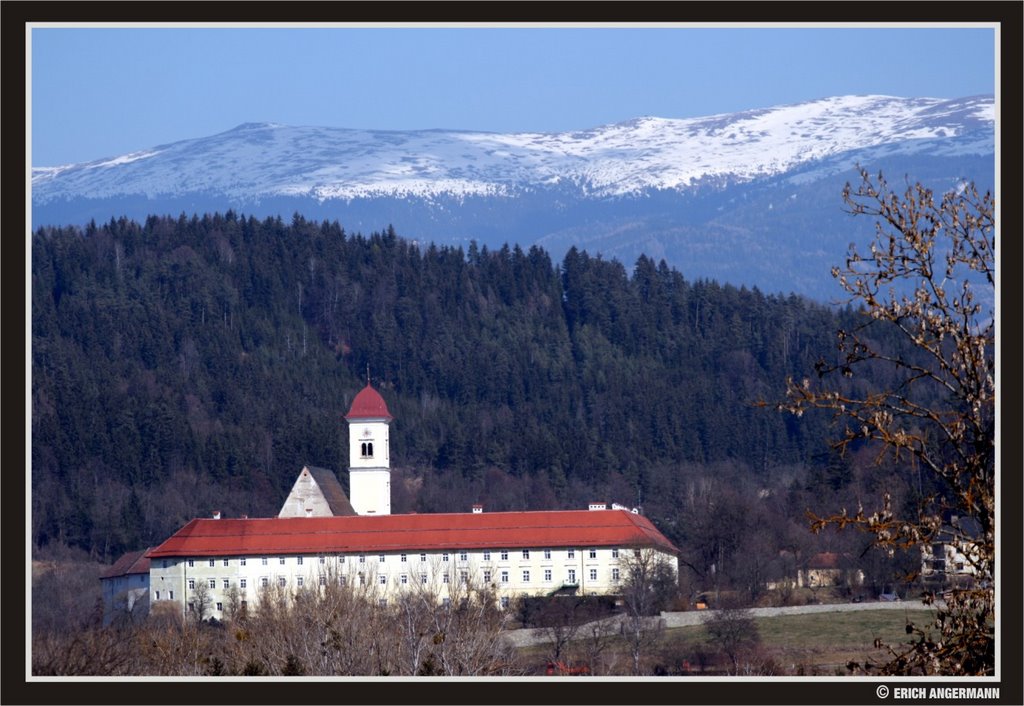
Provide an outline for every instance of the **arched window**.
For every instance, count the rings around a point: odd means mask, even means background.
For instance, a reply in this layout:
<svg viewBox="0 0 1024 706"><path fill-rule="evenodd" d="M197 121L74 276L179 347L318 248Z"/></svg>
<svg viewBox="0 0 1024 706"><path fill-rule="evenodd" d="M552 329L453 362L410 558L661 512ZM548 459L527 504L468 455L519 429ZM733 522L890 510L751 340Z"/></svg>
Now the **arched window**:
<svg viewBox="0 0 1024 706"><path fill-rule="evenodd" d="M373 457L373 444L374 443L370 442L366 445L367 450L365 455L368 457Z"/></svg>
<svg viewBox="0 0 1024 706"><path fill-rule="evenodd" d="M361 445L361 455L363 458L367 457L367 444L368 443L364 442Z"/></svg>

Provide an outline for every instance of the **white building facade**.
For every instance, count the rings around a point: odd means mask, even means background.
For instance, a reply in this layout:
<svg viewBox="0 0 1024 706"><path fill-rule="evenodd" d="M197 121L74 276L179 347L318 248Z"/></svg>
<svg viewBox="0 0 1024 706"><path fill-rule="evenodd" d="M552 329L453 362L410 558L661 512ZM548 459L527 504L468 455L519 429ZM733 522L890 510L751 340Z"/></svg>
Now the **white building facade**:
<svg viewBox="0 0 1024 706"><path fill-rule="evenodd" d="M358 517L195 520L150 553L151 602L173 601L183 613L196 608L198 583L209 602L203 615L223 618L233 587L247 607L253 607L260 589L277 587L290 591L313 589L334 582L358 589L385 604L402 591L427 590L441 597L463 595L468 588L490 587L503 606L519 595L538 596L567 592L583 595L607 595L621 592L633 551L649 551L678 573L676 550L644 517L622 510L398 515L387 517ZM270 550L270 544L280 545L284 537L297 548L293 551ZM549 545L523 542L541 533L553 539ZM394 547L395 535L408 535L408 547ZM613 537L619 541L588 540L587 535ZM228 550L246 543L254 539L242 552ZM487 542L490 547L472 546L473 540ZM319 540L322 551L309 551ZM558 541L575 537L577 543ZM257 544L267 542L264 552Z"/></svg>

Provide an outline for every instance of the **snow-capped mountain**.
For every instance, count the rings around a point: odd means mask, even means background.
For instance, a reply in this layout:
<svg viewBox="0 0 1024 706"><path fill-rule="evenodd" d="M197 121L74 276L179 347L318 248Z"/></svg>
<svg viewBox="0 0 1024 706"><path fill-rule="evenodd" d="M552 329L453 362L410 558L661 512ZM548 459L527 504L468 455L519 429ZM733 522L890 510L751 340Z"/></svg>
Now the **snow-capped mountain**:
<svg viewBox="0 0 1024 706"><path fill-rule="evenodd" d="M752 211L746 225L728 223L752 208L770 222L826 182L855 180L854 164L895 166L898 177L991 180L994 145L994 100L989 96L955 99L842 96L793 105L692 119L646 117L578 132L505 134L438 130L395 132L253 123L213 136L177 142L90 163L32 169L33 224L78 223L126 215L140 219L151 213L200 213L233 209L256 216L301 213L310 218L337 218L349 230L376 230L391 223L401 235L420 240L543 243L554 253L574 243L630 263L641 250L692 271L693 257L721 227L763 231ZM747 276L745 283L786 289L785 283ZM697 267L696 276L723 276L722 268ZM914 175L915 166L933 174ZM838 190L830 198L838 211Z"/></svg>

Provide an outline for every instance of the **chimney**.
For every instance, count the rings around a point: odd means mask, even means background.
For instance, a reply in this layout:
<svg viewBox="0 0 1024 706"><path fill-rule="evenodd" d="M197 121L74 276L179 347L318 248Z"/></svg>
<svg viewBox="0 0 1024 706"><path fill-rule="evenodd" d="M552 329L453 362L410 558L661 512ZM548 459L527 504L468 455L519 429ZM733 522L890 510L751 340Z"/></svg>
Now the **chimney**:
<svg viewBox="0 0 1024 706"><path fill-rule="evenodd" d="M481 504L473 504L472 507L472 513L475 514L482 514L483 512L483 505Z"/></svg>
<svg viewBox="0 0 1024 706"><path fill-rule="evenodd" d="M219 510L214 510L212 516L213 519L217 520L221 519L221 511Z"/></svg>

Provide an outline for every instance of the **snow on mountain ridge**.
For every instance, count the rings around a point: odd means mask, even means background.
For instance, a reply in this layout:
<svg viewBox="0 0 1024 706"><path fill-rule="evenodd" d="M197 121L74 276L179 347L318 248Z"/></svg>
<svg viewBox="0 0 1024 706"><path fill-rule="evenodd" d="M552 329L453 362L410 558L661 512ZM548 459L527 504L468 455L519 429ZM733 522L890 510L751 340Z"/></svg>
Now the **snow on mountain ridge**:
<svg viewBox="0 0 1024 706"><path fill-rule="evenodd" d="M218 135L173 143L119 157L82 164L32 170L33 199L37 204L60 198L97 198L136 194L154 198L200 192L218 193L234 199L256 199L275 196L308 196L319 201L381 196L502 196L539 185L570 184L593 196L636 194L651 189L684 189L709 178L742 181L773 175L859 148L897 149L897 143L940 141L995 122L992 97L972 97L954 100L881 96L839 96L805 103L687 119L645 117L582 131L559 133L497 133L436 130L380 131L317 127L293 127L272 123L246 123Z"/></svg>

